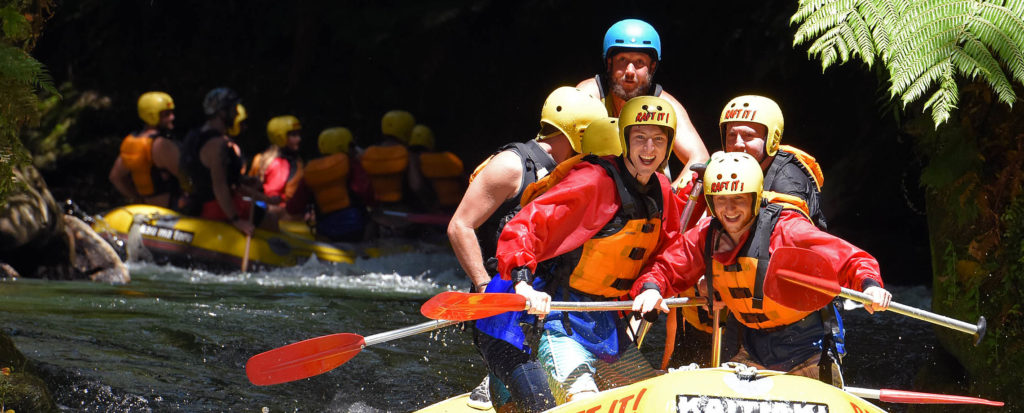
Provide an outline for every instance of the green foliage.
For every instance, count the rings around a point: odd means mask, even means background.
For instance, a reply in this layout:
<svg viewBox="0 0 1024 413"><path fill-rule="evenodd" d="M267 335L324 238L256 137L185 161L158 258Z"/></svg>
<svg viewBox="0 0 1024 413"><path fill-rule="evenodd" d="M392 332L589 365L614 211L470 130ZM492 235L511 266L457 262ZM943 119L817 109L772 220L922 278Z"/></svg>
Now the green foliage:
<svg viewBox="0 0 1024 413"><path fill-rule="evenodd" d="M7 194L18 184L11 179L13 166L27 162L28 156L18 137L22 127L33 124L38 118L38 99L35 93L41 89L56 94L49 76L42 64L28 54L42 25L33 25L33 20L42 20L41 12L49 7L49 0L31 1L0 1L0 59L0 200L5 199Z"/></svg>
<svg viewBox="0 0 1024 413"><path fill-rule="evenodd" d="M974 80L979 78L990 86L999 100L1011 106L1017 99L1011 79L1024 84L1024 2L1016 0L800 0L798 9L790 21L798 26L793 45L811 42L807 54L820 58L823 70L857 58L869 66L880 60L888 72L891 96L900 100L904 107L930 94L922 110L929 111L936 127L948 120L959 99L958 77Z"/></svg>
<svg viewBox="0 0 1024 413"><path fill-rule="evenodd" d="M1004 253L1013 255L1008 257L1003 257L1008 264L1009 270L1003 280L1004 286L1009 290L1019 289L1024 283L1024 195L1017 195L1000 218L1005 229L1003 236L1003 242L1008 246Z"/></svg>

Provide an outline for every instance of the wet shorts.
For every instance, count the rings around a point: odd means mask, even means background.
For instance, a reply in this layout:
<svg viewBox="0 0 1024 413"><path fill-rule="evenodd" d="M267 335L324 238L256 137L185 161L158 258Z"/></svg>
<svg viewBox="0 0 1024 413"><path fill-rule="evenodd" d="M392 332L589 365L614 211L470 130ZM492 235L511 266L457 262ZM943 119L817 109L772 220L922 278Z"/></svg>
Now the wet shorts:
<svg viewBox="0 0 1024 413"><path fill-rule="evenodd" d="M651 366L635 346L626 345L619 359L612 364L600 360L572 338L560 332L546 329L541 337L538 352L538 359L550 375L551 389L558 404L566 403L569 395L590 391L594 392L626 385L662 374Z"/></svg>

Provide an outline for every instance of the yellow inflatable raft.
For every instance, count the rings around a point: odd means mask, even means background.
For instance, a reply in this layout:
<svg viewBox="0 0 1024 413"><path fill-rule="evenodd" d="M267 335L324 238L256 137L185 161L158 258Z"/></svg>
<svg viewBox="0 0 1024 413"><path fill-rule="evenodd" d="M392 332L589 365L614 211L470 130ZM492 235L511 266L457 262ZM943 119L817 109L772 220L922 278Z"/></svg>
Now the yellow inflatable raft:
<svg viewBox="0 0 1024 413"><path fill-rule="evenodd" d="M566 403L548 411L552 413L620 413L658 412L696 413L705 412L751 412L862 413L885 412L878 407L848 392L813 379L771 371L759 371L743 367L726 368L679 370L623 387L605 391L592 398ZM467 395L461 395L418 411L422 413L465 413L482 412L466 406Z"/></svg>
<svg viewBox="0 0 1024 413"><path fill-rule="evenodd" d="M151 205L129 205L111 210L94 222L94 230L107 237L127 240L134 229L141 237L142 244L151 252L157 262L169 262L176 265L188 267L200 266L210 269L236 270L240 268L246 249L246 236L229 223L186 216L165 208ZM341 249L327 243L314 241L308 236L257 229L252 237L249 247L249 268L285 267L301 264L314 254L319 261L352 263L356 256L353 251Z"/></svg>

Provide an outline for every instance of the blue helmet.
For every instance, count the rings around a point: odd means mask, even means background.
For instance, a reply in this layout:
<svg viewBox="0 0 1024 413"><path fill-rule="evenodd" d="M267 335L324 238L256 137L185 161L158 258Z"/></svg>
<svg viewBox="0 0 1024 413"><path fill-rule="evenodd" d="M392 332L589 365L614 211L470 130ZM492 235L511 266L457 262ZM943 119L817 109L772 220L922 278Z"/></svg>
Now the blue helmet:
<svg viewBox="0 0 1024 413"><path fill-rule="evenodd" d="M604 37L603 58L608 58L609 52L612 48L645 49L640 51L653 52L653 60L660 60L661 52L661 42L660 37L654 27L644 21L636 19L625 19L614 24L609 28Z"/></svg>

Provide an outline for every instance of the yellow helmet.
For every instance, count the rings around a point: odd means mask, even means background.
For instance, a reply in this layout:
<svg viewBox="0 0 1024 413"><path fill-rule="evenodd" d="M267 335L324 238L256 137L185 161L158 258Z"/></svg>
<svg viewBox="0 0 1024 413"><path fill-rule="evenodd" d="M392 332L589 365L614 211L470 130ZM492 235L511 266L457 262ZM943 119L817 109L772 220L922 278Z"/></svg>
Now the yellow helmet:
<svg viewBox="0 0 1024 413"><path fill-rule="evenodd" d="M241 132L241 123L247 119L247 113L245 107L239 102L236 106L236 110L237 114L232 125L225 131L229 136L234 137L238 136Z"/></svg>
<svg viewBox="0 0 1024 413"><path fill-rule="evenodd" d="M622 156L628 158L629 148L627 137L629 127L640 125L653 125L665 128L668 138L665 158L658 169L663 169L667 164L672 152L676 121L676 114L670 102L661 98L652 96L639 96L627 101L620 112L619 123L619 138L622 149Z"/></svg>
<svg viewBox="0 0 1024 413"><path fill-rule="evenodd" d="M764 151L767 156L774 156L778 150L783 132L784 122L782 111L776 102L766 97L754 95L746 95L734 98L725 105L720 117L720 134L722 141L722 148L725 149L725 139L726 123L739 121L756 123L763 125L767 128Z"/></svg>
<svg viewBox="0 0 1024 413"><path fill-rule="evenodd" d="M384 114L381 120L381 130L383 135L387 135L395 137L405 144L409 143L411 131L416 123L414 117L410 112L402 110L391 110Z"/></svg>
<svg viewBox="0 0 1024 413"><path fill-rule="evenodd" d="M712 196L751 193L755 194L752 207L753 216L758 216L762 195L763 174L759 162L750 155L744 152L727 152L719 151L712 154L704 174L703 187L709 211L712 216L718 218L714 210Z"/></svg>
<svg viewBox="0 0 1024 413"><path fill-rule="evenodd" d="M581 145L581 153L588 153L600 156L614 155L619 156L622 152L619 135L618 118L610 117L607 117L595 120L588 125L583 135Z"/></svg>
<svg viewBox="0 0 1024 413"><path fill-rule="evenodd" d="M167 93L155 91L145 93L140 96L137 103L138 113L141 120L150 126L157 126L160 121L160 112L167 110L172 110L175 108L173 100Z"/></svg>
<svg viewBox="0 0 1024 413"><path fill-rule="evenodd" d="M432 152L435 148L435 139L432 130L427 126L419 124L414 126L411 132L411 136L409 142L409 146L421 146L426 148Z"/></svg>
<svg viewBox="0 0 1024 413"><path fill-rule="evenodd" d="M542 108L540 124L541 128L536 140L542 140L558 133L564 134L568 139L574 151L581 152L581 142L583 133L588 125L593 121L607 116L607 110L600 100L581 90L573 87L563 86L552 92L546 99Z"/></svg>
<svg viewBox="0 0 1024 413"><path fill-rule="evenodd" d="M301 130L301 125L299 121L295 116L288 115L274 117L267 123L267 134L271 143L279 147L283 147L287 145L287 136L291 131Z"/></svg>
<svg viewBox="0 0 1024 413"><path fill-rule="evenodd" d="M318 137L318 145L320 153L324 155L330 155L340 153L348 154L353 140L353 136L350 130L344 127L334 127L323 130Z"/></svg>

